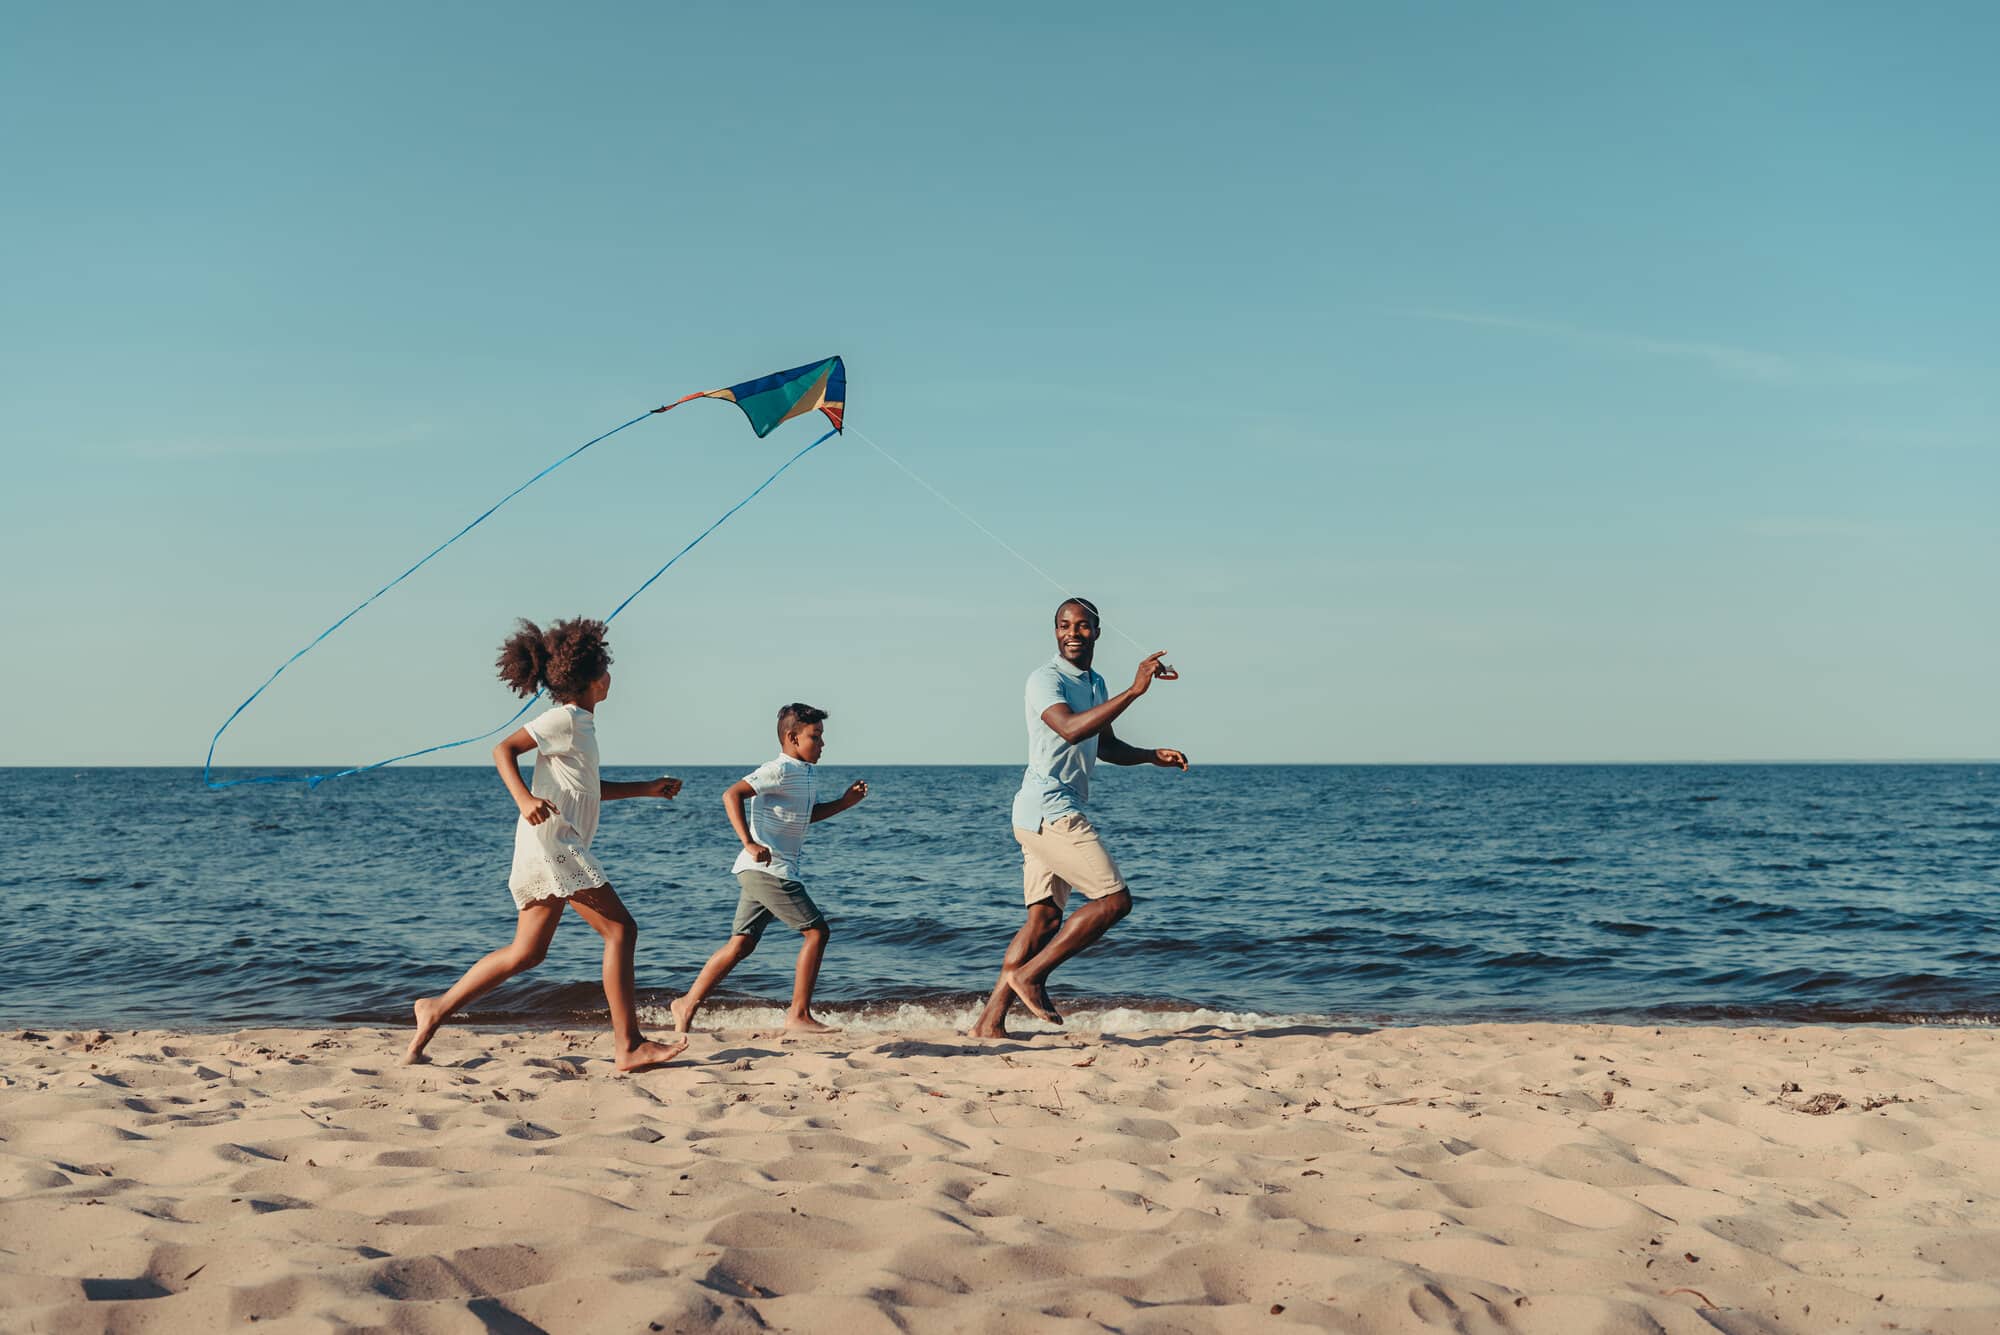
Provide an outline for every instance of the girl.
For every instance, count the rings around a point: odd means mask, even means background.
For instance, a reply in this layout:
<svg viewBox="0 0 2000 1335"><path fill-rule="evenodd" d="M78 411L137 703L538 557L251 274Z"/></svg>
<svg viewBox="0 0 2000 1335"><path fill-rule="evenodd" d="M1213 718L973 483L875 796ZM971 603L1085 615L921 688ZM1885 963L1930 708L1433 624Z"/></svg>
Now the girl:
<svg viewBox="0 0 2000 1335"><path fill-rule="evenodd" d="M403 1063L424 1061L424 1048L447 1017L500 983L541 963L568 903L605 939L602 977L614 1035L617 1070L626 1072L667 1063L687 1048L685 1040L670 1046L648 1041L641 1035L634 1000L633 963L638 928L589 850L602 801L642 797L674 798L683 785L670 776L642 782L601 781L593 710L609 695L611 658L602 621L581 618L556 622L545 632L524 619L502 647L497 662L500 678L522 697L544 689L557 704L496 745L492 754L502 779L519 809L510 887L519 914L514 942L480 959L446 994L414 1002L416 1029ZM536 750L532 787L522 785L518 757Z"/></svg>

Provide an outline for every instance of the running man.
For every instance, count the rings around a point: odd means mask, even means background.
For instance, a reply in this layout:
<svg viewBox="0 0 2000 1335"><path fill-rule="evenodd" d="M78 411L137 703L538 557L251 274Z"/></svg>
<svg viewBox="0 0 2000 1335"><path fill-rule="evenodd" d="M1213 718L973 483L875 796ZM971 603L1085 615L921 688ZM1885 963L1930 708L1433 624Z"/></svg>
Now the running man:
<svg viewBox="0 0 2000 1335"><path fill-rule="evenodd" d="M1011 812L1015 838L1023 849L1026 920L1008 947L996 987L971 1033L979 1037L1006 1037L1005 1020L1015 998L1044 1022L1063 1023L1044 985L1051 971L1090 945L1131 910L1131 894L1083 810L1095 761L1188 769L1187 757L1177 750L1136 748L1115 737L1111 724L1157 680L1174 681L1179 675L1163 661L1164 651L1151 654L1140 663L1131 686L1113 697L1091 663L1101 626L1098 610L1088 599L1072 598L1059 605L1055 617L1056 655L1029 675L1025 692L1029 761ZM1072 888L1089 901L1063 921Z"/></svg>

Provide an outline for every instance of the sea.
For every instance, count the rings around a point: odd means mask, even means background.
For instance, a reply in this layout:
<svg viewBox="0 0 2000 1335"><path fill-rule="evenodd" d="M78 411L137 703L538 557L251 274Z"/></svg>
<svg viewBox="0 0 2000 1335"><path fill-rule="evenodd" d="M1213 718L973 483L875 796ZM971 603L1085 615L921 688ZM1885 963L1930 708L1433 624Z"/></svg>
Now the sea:
<svg viewBox="0 0 2000 1335"><path fill-rule="evenodd" d="M1074 1030L1109 1031L1215 1025L1497 1022L1993 1024L2000 1015L2000 764L1199 766L1188 773L1100 769L1091 812L1133 890L1135 911L1050 982ZM510 938L513 806L490 769L410 767L326 783L208 789L190 769L0 769L0 801L17 833L0 848L0 1023L22 1026L102 1027L404 1024L412 997L443 991L469 963ZM867 779L867 801L811 830L804 878L833 925L818 996L825 1019L877 1031L969 1026L1022 917L1020 858L1007 818L1015 766L854 767L824 765L822 792ZM652 1023L728 935L737 889L729 870L736 849L719 798L748 764L686 770L680 799L608 803L594 848L641 927L636 977ZM603 1020L599 939L570 914L543 965L474 1003L463 1019L488 1025L577 1027ZM776 926L718 994L716 1025L773 1025L790 987L795 938ZM619 767L606 778L644 778L663 771Z"/></svg>

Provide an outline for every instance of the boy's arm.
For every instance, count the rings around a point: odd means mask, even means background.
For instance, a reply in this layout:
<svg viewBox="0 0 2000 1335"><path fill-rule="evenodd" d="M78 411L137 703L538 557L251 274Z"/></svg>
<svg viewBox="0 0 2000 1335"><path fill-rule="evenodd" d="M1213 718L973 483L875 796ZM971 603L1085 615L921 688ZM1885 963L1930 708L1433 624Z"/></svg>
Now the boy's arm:
<svg viewBox="0 0 2000 1335"><path fill-rule="evenodd" d="M744 848L760 863L768 863L771 859L771 850L755 841L750 832L744 805L747 799L755 794L755 790L747 780L739 780L724 791L723 802L727 815Z"/></svg>
<svg viewBox="0 0 2000 1335"><path fill-rule="evenodd" d="M647 781L618 781L600 780L600 800L607 801L633 798L656 797L672 799L681 791L683 781L670 777L665 776Z"/></svg>
<svg viewBox="0 0 2000 1335"><path fill-rule="evenodd" d="M522 779L519 768L519 756L538 747L534 738L524 726L496 744L491 753L503 783L515 801L521 816L531 825L539 825L551 816L560 814L547 799L533 796Z"/></svg>
<svg viewBox="0 0 2000 1335"><path fill-rule="evenodd" d="M1134 746L1117 738L1107 727L1099 736L1098 759L1110 764L1127 766L1148 764L1187 770L1190 766L1183 752L1169 748L1147 749Z"/></svg>
<svg viewBox="0 0 2000 1335"><path fill-rule="evenodd" d="M868 786L865 781L856 780L840 798L833 801L814 804L809 823L816 823L851 808L865 798L868 792Z"/></svg>
<svg viewBox="0 0 2000 1335"><path fill-rule="evenodd" d="M1177 680L1178 674L1162 663L1165 651L1151 654L1139 664L1132 685L1101 704L1080 712L1074 711L1065 703L1052 704L1040 714L1041 720L1072 746L1094 736L1104 736L1114 721L1135 701L1147 691L1154 680Z"/></svg>

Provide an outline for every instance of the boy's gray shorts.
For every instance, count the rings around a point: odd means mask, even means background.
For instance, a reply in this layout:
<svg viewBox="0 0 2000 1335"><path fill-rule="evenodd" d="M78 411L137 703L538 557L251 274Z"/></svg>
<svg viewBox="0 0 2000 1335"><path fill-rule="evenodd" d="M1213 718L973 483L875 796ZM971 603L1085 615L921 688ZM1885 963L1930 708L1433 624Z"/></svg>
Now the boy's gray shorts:
<svg viewBox="0 0 2000 1335"><path fill-rule="evenodd" d="M756 943L774 917L795 930L802 931L825 926L825 920L802 884L794 880L785 880L764 871L747 869L737 873L741 892L732 927L732 935L744 935Z"/></svg>

